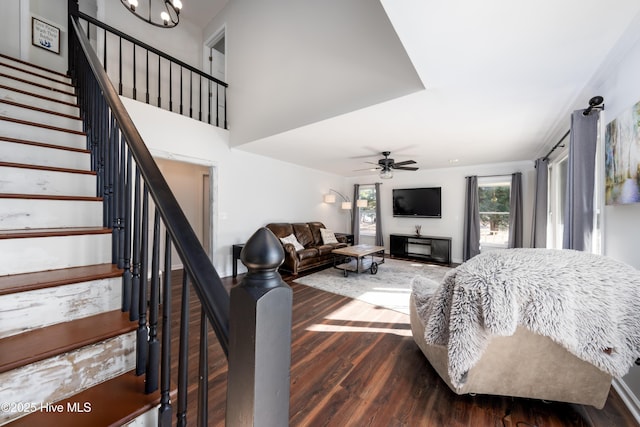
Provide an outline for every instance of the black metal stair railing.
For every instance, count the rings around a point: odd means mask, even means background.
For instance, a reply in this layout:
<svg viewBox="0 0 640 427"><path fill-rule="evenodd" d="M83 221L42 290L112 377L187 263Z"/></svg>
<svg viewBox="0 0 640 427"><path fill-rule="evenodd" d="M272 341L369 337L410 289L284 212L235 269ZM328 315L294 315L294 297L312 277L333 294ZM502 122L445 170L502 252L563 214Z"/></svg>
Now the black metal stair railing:
<svg viewBox="0 0 640 427"><path fill-rule="evenodd" d="M96 50L100 51L101 62L112 82L117 82L118 94L133 99L138 100L226 129L228 128L226 104L228 84L121 31L79 11L78 13L84 32Z"/></svg>
<svg viewBox="0 0 640 427"><path fill-rule="evenodd" d="M137 130L81 26L77 14L77 0L69 0L69 70L75 86L93 169L97 174L97 192L104 200L104 226L112 229L112 262L124 270L122 281L123 311L128 311L130 320L138 324L136 342L136 375L145 375L145 393L160 391L159 426L172 426L174 412L177 426L186 426L187 419L188 364L190 289L194 289L200 308L197 426L207 426L208 382L208 333L210 324L228 361L226 426L288 425L292 292L276 272L284 258L282 246L276 237L265 228L259 230L247 242L241 258L249 270L244 281L232 289L229 294ZM180 330L177 379L171 377L171 264L171 247L176 249L184 270L181 286ZM178 387L176 403L170 399L172 381Z"/></svg>

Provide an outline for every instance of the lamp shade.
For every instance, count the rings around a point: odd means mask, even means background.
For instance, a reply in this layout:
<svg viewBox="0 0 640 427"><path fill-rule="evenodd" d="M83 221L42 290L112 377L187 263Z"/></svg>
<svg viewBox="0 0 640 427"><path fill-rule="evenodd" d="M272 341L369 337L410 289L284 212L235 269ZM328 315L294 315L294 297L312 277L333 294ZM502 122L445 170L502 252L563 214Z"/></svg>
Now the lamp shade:
<svg viewBox="0 0 640 427"><path fill-rule="evenodd" d="M324 197L324 202L327 203L335 203L336 200L335 195L331 194L325 194Z"/></svg>
<svg viewBox="0 0 640 427"><path fill-rule="evenodd" d="M356 203L357 207L360 208L367 207L368 205L368 200L364 199L358 199Z"/></svg>
<svg viewBox="0 0 640 427"><path fill-rule="evenodd" d="M351 203L349 202L342 202L342 206L341 204L342 209L346 210L351 209Z"/></svg>

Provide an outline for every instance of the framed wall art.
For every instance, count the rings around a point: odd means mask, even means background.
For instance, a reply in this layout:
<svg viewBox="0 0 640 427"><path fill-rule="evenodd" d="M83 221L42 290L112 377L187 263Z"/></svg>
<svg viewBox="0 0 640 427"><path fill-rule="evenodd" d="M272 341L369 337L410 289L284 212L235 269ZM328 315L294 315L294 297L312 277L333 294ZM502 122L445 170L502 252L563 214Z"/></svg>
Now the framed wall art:
<svg viewBox="0 0 640 427"><path fill-rule="evenodd" d="M605 135L605 201L607 205L614 205L634 203L640 203L640 101L630 108L624 111L607 125Z"/></svg>
<svg viewBox="0 0 640 427"><path fill-rule="evenodd" d="M33 17L32 18L32 43L33 45L58 54L60 53L60 29L52 25Z"/></svg>

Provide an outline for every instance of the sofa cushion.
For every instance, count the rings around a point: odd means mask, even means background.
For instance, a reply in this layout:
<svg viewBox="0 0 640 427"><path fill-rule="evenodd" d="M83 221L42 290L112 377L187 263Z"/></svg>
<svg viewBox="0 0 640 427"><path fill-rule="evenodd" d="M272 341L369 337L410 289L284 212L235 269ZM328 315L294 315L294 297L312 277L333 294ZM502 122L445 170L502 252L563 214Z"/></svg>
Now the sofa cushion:
<svg viewBox="0 0 640 427"><path fill-rule="evenodd" d="M297 252L300 261L306 260L304 259L314 258L318 257L319 253L317 248L313 247L309 248L307 248Z"/></svg>
<svg viewBox="0 0 640 427"><path fill-rule="evenodd" d="M326 245L322 245L317 247L320 256L322 256L330 254L332 250L336 248L336 245L328 244Z"/></svg>
<svg viewBox="0 0 640 427"><path fill-rule="evenodd" d="M301 245L296 238L294 234L290 234L290 235L280 239L283 244L283 245L289 243L293 245L296 251L299 251L305 248Z"/></svg>
<svg viewBox="0 0 640 427"><path fill-rule="evenodd" d="M292 226L296 237L299 242L306 248L316 246L315 241L312 234L308 224L306 223L293 223Z"/></svg>
<svg viewBox="0 0 640 427"><path fill-rule="evenodd" d="M315 246L319 246L323 244L323 242L320 230L326 228L324 224L321 222L315 221L313 222L308 222L309 227L313 236L314 244Z"/></svg>
<svg viewBox="0 0 640 427"><path fill-rule="evenodd" d="M327 244L337 244L338 242L335 235L333 231L323 228L320 231L322 239L322 243L326 245Z"/></svg>
<svg viewBox="0 0 640 427"><path fill-rule="evenodd" d="M289 223L269 223L266 227L271 231L279 238L283 238L290 235L294 233L293 226Z"/></svg>

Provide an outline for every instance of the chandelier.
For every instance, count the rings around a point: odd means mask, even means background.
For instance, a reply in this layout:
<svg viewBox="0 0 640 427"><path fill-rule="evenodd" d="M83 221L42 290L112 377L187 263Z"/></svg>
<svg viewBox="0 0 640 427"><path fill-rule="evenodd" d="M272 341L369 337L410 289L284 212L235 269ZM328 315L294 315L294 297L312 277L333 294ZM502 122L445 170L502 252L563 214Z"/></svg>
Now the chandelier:
<svg viewBox="0 0 640 427"><path fill-rule="evenodd" d="M182 4L181 0L148 0L148 8L143 7L139 7L139 0L121 0L121 3L133 14L140 19L152 25L163 28L174 28L179 22L179 15L182 8ZM160 20L157 20L157 16L152 18L152 3L155 4L160 2L164 2L164 10L159 14ZM156 8L160 9L163 7L159 4Z"/></svg>

